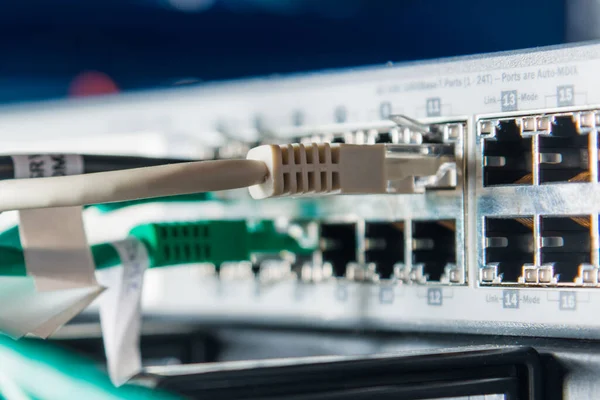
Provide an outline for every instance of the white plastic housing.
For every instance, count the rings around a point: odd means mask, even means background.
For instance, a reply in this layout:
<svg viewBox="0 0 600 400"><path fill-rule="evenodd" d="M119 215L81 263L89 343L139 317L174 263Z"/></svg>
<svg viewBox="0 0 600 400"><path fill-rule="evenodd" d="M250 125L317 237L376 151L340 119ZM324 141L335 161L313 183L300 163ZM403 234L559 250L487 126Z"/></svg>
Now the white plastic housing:
<svg viewBox="0 0 600 400"><path fill-rule="evenodd" d="M281 196L323 195L328 194L351 194L386 193L385 160L385 145L357 145L343 144L313 143L311 144L263 145L250 150L247 155L248 159L264 161L270 171L264 183L249 187L250 195L256 199Z"/></svg>

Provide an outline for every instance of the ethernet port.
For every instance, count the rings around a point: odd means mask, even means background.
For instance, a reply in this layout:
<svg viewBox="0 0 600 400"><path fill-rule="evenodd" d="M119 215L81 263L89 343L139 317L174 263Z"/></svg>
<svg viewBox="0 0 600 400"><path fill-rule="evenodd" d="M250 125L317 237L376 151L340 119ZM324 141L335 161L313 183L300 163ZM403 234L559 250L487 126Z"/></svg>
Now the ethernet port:
<svg viewBox="0 0 600 400"><path fill-rule="evenodd" d="M553 270L554 274L557 278L557 283L573 283L578 274L580 264L591 264L591 221L590 216L566 216L554 217L541 217L541 263L553 265Z"/></svg>
<svg viewBox="0 0 600 400"><path fill-rule="evenodd" d="M515 120L502 120L497 123L495 130L495 137L492 137L483 139L483 175L485 187L491 186L512 184L531 185L533 182L532 165L532 137L522 137L520 133L520 129Z"/></svg>
<svg viewBox="0 0 600 400"><path fill-rule="evenodd" d="M492 218L486 217L485 222L485 261L486 267L496 266L497 276L503 283L518 283L518 280L522 273L522 268L524 264L534 264L534 252L533 217L505 218Z"/></svg>
<svg viewBox="0 0 600 400"><path fill-rule="evenodd" d="M394 273L394 265L398 263L404 263L404 222L381 223L383 222L366 223L365 232L365 262L375 264L375 271L380 279L391 279Z"/></svg>
<svg viewBox="0 0 600 400"><path fill-rule="evenodd" d="M589 135L584 135L580 134L571 116L556 116L553 121L550 136L542 135L539 138L539 143L540 183L565 182L589 182L591 175L589 169Z"/></svg>
<svg viewBox="0 0 600 400"><path fill-rule="evenodd" d="M322 255L323 263L330 263L333 270L333 276L338 277L344 277L348 263L357 262L357 249L356 224L352 223L322 223L320 227L320 248Z"/></svg>
<svg viewBox="0 0 600 400"><path fill-rule="evenodd" d="M414 221L412 225L412 260L413 266L423 265L423 275L427 277L427 282L439 282L444 274L447 266L452 265L456 265L456 240L455 236L456 224L456 220L439 220L435 221Z"/></svg>
<svg viewBox="0 0 600 400"><path fill-rule="evenodd" d="M392 143L392 136L390 132L381 132L383 133L378 133L376 137L375 138L375 143L377 144L381 144Z"/></svg>

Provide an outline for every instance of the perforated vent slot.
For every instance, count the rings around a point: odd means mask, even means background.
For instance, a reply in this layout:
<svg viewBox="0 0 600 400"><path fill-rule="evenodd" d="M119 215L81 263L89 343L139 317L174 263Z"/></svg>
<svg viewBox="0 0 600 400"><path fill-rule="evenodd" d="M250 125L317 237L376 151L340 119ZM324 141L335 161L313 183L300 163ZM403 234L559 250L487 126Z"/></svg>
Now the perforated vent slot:
<svg viewBox="0 0 600 400"><path fill-rule="evenodd" d="M319 144L297 144L282 146L281 151L283 168L282 172L283 180L283 192L298 194L323 193L340 190L340 181L339 172L330 166L339 164L339 148L325 143Z"/></svg>

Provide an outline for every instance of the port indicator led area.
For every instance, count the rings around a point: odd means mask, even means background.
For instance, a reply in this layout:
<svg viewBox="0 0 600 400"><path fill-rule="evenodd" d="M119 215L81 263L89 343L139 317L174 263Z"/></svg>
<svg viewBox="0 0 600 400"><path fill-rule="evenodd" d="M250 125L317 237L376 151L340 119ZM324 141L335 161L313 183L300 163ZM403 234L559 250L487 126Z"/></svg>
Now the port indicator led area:
<svg viewBox="0 0 600 400"><path fill-rule="evenodd" d="M368 263L373 263L379 279L384 280L393 278L395 267L400 267L404 264L405 248L404 222L392 222L388 223L378 222L368 222L365 226L365 261Z"/></svg>
<svg viewBox="0 0 600 400"><path fill-rule="evenodd" d="M494 132L495 136L483 140L483 164L484 186L508 185L511 184L531 185L533 183L532 166L532 137L521 137L520 129L515 120L506 120L498 122L490 132Z"/></svg>
<svg viewBox="0 0 600 400"><path fill-rule="evenodd" d="M357 241L356 224L352 223L323 223L320 227L320 249L322 253L323 263L330 263L333 271L333 276L338 277L345 277L348 264L357 261Z"/></svg>
<svg viewBox="0 0 600 400"><path fill-rule="evenodd" d="M525 265L534 265L534 221L533 217L525 216L516 218L492 218L486 217L484 234L485 264L481 272L481 282L486 283L518 283Z"/></svg>
<svg viewBox="0 0 600 400"><path fill-rule="evenodd" d="M581 273L585 266L591 266L592 260L591 216L554 216L541 218L541 267L550 271L549 275L553 275L553 283L575 283L578 277L582 279Z"/></svg>
<svg viewBox="0 0 600 400"><path fill-rule="evenodd" d="M413 221L412 226L412 259L413 269L419 270L419 273L423 278L425 282L443 282L458 283L462 281L461 272L456 265L456 220L438 220L436 221Z"/></svg>
<svg viewBox="0 0 600 400"><path fill-rule="evenodd" d="M479 121L479 134L482 140L483 185L486 187L504 185L537 185L557 183L581 183L598 181L598 151L597 128L600 114L595 111L532 115L504 119Z"/></svg>

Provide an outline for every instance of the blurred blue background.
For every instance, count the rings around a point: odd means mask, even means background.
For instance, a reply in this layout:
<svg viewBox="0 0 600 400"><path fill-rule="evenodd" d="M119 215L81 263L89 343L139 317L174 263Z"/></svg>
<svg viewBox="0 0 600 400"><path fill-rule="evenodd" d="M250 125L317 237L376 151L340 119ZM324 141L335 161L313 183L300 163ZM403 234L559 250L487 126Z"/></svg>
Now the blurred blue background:
<svg viewBox="0 0 600 400"><path fill-rule="evenodd" d="M564 43L568 41L593 38L598 21L590 10L597 6L595 0L506 0L500 1L470 0L92 0L24 0L0 2L0 102L26 101L162 87L178 84L366 65L515 49Z"/></svg>

